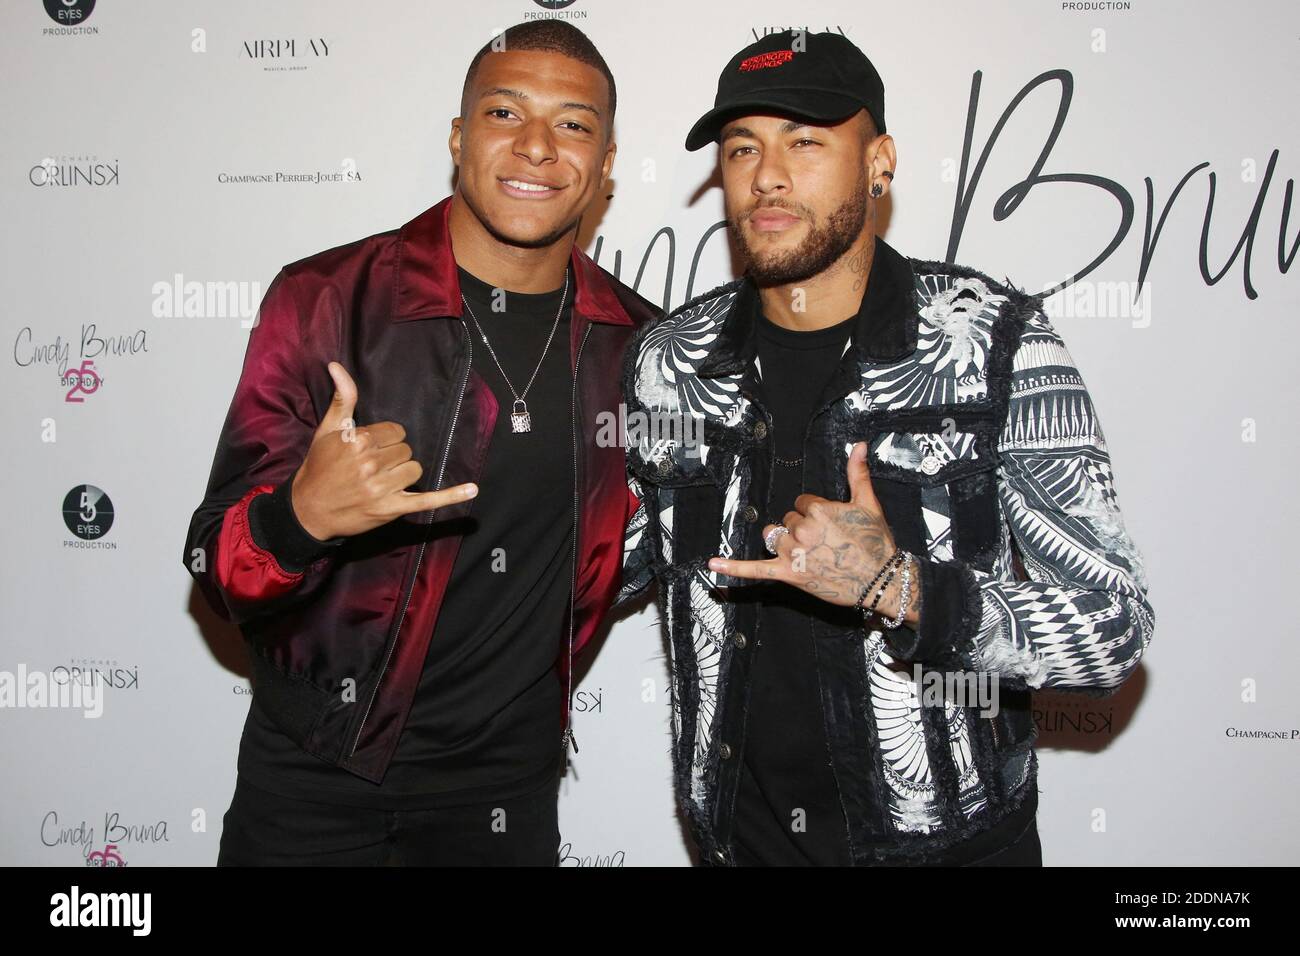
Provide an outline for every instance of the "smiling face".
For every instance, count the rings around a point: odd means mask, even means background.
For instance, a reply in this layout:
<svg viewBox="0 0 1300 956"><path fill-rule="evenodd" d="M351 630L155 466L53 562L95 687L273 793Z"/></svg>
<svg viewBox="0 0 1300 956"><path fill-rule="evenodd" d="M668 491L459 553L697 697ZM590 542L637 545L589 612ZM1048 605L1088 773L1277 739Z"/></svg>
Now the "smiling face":
<svg viewBox="0 0 1300 956"><path fill-rule="evenodd" d="M615 151L609 117L609 89L603 74L591 66L559 53L511 50L484 55L462 101L462 116L453 121L450 148L459 172L457 191L486 230L499 241L517 246L536 247L551 245L577 226L583 212L603 188L611 169Z"/></svg>
<svg viewBox="0 0 1300 956"><path fill-rule="evenodd" d="M875 222L866 186L875 162L883 169L893 169L890 136L876 137L868 114L863 111L834 125L818 126L775 115L749 115L729 121L720 132L720 158L727 222L747 271L759 285L780 285L801 281L823 272L844 255Z"/></svg>

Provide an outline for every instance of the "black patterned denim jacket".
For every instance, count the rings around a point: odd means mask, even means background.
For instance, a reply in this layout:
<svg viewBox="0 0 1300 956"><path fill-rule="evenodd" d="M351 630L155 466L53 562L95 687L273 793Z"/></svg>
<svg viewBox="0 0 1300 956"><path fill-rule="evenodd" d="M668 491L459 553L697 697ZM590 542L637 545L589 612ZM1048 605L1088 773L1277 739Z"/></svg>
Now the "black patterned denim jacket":
<svg viewBox="0 0 1300 956"><path fill-rule="evenodd" d="M871 481L897 544L918 556L924 600L919 626L829 633L814 621L824 721L852 859L860 865L924 862L1003 819L1037 789L1031 690L1051 688L1104 697L1130 675L1150 642L1155 624L1140 554L1124 528L1102 429L1079 372L1037 298L960 265L908 259L878 239L866 297L837 370L814 413L803 450L805 490L835 500L847 500L846 457L856 441L868 441ZM732 864L731 824L742 752L757 608L731 595L752 582L711 572L708 557L767 558L761 536L774 455L770 416L755 397L761 374L754 341L759 298L752 281L741 278L695 297L658 323L643 327L626 355L623 384L628 416L690 415L703 420L703 445L628 427L629 485L642 502L626 534L622 603L654 581L670 652L672 752L675 792L705 864ZM997 675L997 708L923 694L915 666L927 684L930 672Z"/></svg>

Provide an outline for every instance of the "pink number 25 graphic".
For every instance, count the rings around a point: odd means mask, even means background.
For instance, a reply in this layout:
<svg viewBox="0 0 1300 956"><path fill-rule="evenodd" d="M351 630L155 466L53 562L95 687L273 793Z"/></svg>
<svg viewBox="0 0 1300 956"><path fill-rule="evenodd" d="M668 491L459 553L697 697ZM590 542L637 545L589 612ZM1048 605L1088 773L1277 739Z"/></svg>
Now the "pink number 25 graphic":
<svg viewBox="0 0 1300 956"><path fill-rule="evenodd" d="M117 844L107 844L104 850L92 852L87 855L87 866L94 866L109 867L126 866L125 862L117 851Z"/></svg>
<svg viewBox="0 0 1300 956"><path fill-rule="evenodd" d="M101 386L101 379L96 371L92 360L83 360L81 367L67 372L64 376L64 384L70 386L65 398L65 402L83 403L85 398L77 395L78 391L87 394L93 394Z"/></svg>

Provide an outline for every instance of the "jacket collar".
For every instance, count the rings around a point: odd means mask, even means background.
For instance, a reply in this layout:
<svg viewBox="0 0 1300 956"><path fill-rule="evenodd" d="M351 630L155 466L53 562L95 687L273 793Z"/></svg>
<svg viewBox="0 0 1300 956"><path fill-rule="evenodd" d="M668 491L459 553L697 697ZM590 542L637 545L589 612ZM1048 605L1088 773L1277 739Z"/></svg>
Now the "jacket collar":
<svg viewBox="0 0 1300 956"><path fill-rule="evenodd" d="M919 318L915 290L915 278L911 262L877 236L867 288L860 305L853 335L858 359L862 362L892 363L911 355L917 347ZM757 286L747 274L741 281L737 294L709 354L697 368L696 375L710 377L741 372L750 366L757 351L756 330L761 304Z"/></svg>
<svg viewBox="0 0 1300 956"><path fill-rule="evenodd" d="M436 316L462 317L463 311L456 262L453 255L448 222L451 200L450 195L402 226L398 233L394 271L392 317L396 321ZM574 243L570 261L575 279L574 313L592 321L629 326L634 325L601 268Z"/></svg>

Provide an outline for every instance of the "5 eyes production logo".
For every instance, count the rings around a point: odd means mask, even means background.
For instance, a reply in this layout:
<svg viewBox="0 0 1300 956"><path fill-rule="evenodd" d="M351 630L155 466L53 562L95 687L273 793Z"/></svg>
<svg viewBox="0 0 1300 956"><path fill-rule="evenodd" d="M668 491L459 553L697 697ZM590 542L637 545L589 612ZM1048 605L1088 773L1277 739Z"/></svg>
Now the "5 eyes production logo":
<svg viewBox="0 0 1300 956"><path fill-rule="evenodd" d="M95 6L95 0L44 0L44 6L45 10L52 20L62 26L69 26L79 24L89 18Z"/></svg>
<svg viewBox="0 0 1300 956"><path fill-rule="evenodd" d="M67 493L63 501L62 512L66 526L77 538L87 542L96 541L106 535L113 523L114 517L113 505L106 492L95 486L84 484L75 487ZM77 546L77 542L66 542L70 546Z"/></svg>

